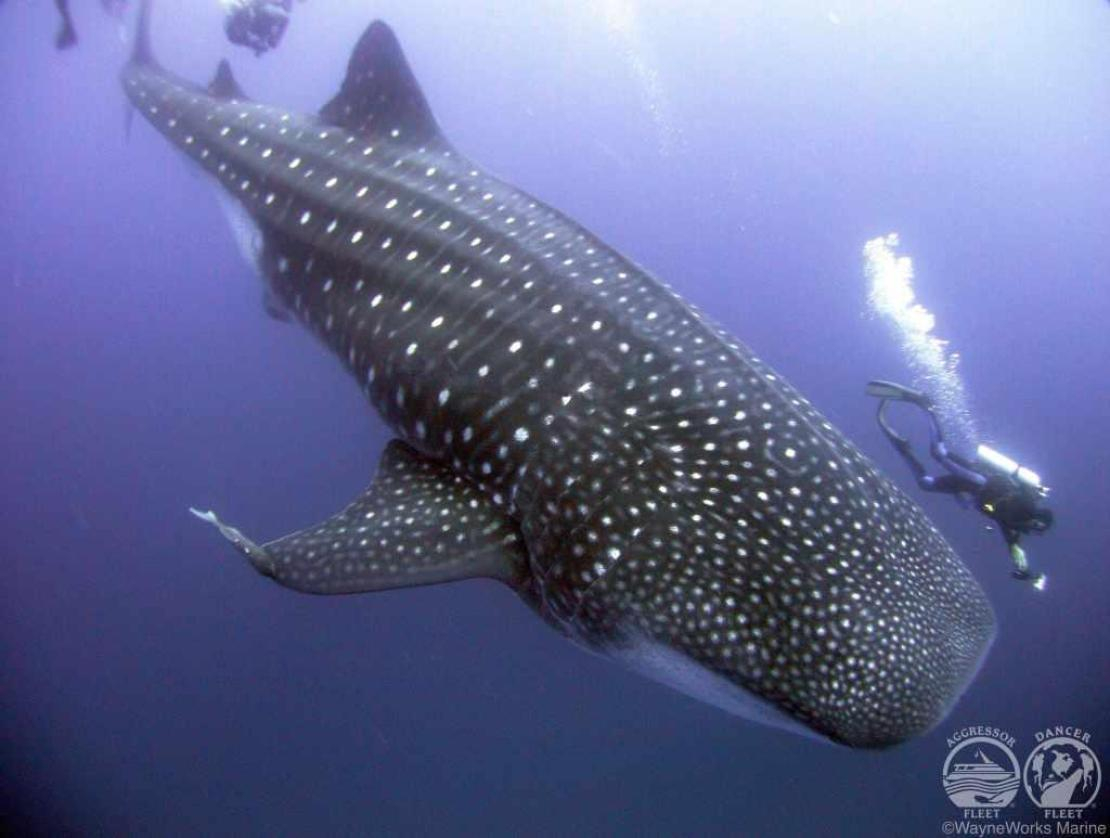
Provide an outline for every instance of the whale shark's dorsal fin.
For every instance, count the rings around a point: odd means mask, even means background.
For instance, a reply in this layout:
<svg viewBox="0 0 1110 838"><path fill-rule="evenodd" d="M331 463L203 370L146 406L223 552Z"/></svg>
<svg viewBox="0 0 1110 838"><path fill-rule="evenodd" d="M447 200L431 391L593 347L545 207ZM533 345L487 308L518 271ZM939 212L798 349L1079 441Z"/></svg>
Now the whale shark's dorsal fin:
<svg viewBox="0 0 1110 838"><path fill-rule="evenodd" d="M232 99L245 101L249 99L234 77L229 62L223 58L219 63L215 74L207 89L209 94L216 98L223 99Z"/></svg>
<svg viewBox="0 0 1110 838"><path fill-rule="evenodd" d="M376 21L369 26L353 50L340 92L321 109L320 117L327 122L346 129L370 140L391 136L416 145L448 146L392 30L384 22Z"/></svg>
<svg viewBox="0 0 1110 838"><path fill-rule="evenodd" d="M259 546L210 511L190 510L198 517L216 526L229 541L248 557L255 569L286 587L305 592L323 594L354 593L440 583L478 577L494 578L516 587L523 580L528 557L517 526L467 480L398 440L386 447L373 483L347 508L319 524Z"/></svg>

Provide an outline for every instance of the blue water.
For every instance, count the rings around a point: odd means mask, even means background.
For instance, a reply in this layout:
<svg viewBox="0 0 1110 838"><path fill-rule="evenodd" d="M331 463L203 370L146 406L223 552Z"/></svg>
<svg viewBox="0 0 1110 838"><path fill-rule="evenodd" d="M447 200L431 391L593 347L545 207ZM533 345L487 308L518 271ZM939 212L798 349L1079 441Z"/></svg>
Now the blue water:
<svg viewBox="0 0 1110 838"><path fill-rule="evenodd" d="M1028 544L1031 561L1050 575L1043 595L1012 581L1001 538L943 496L920 500L991 595L1000 633L980 675L949 718L930 734L885 753L854 752L742 722L579 651L549 630L507 590L485 581L340 599L300 596L262 580L186 507L212 507L260 538L274 537L335 512L366 484L388 435L339 366L300 329L270 320L206 182L139 119L127 142L117 73L127 49L96 3L72 0L82 42L74 52L54 53L52 5L12 0L0 6L0 289L0 556L0 785L5 821L27 830L159 834L935 834L957 811L940 784L948 736L965 725L994 725L1015 735L1020 759L1044 725L1080 725L1110 766L1107 481L1110 220L1110 4L1095 1L617 3L475 3L313 0L297 6L284 46L260 60L225 43L216 3L162 0L155 13L154 46L165 66L200 82L230 53L242 85L256 98L313 111L338 87L351 45L373 15L392 23L448 137L472 158L576 218L700 305L776 367L909 492L913 481L877 432L864 381L908 376L892 335L867 312L860 248L867 239L898 230L939 329L959 351L975 422L986 437L1039 472L1051 487L1058 527ZM1032 823L1037 812L1023 792L1005 816Z"/></svg>

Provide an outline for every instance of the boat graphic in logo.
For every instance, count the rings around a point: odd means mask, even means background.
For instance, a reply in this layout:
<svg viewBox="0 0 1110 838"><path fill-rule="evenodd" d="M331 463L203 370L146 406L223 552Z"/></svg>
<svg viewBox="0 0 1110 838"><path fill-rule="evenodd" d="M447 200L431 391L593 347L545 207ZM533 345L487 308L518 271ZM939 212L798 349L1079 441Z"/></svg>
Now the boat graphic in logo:
<svg viewBox="0 0 1110 838"><path fill-rule="evenodd" d="M964 741L950 751L943 768L943 784L946 793L954 805L965 809L978 808L1000 808L1009 805L1016 795L1021 784L1018 763L1012 751L996 739L985 737L975 737Z"/></svg>

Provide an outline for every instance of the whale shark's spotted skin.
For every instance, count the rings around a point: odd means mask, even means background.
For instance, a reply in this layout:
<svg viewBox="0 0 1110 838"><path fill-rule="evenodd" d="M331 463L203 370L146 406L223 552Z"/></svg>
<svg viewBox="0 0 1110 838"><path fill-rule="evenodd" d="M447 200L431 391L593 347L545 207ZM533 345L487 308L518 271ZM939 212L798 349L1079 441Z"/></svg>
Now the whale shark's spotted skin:
<svg viewBox="0 0 1110 838"><path fill-rule="evenodd" d="M205 512L263 573L292 588L337 594L487 575L512 584L546 619L577 641L733 711L805 728L847 745L883 746L923 732L942 716L972 675L993 634L993 614L977 584L925 516L789 385L665 286L567 217L477 168L444 140L388 27L376 22L358 43L342 91L318 116L295 115L245 99L224 64L209 90L194 88L157 67L143 37L123 80L132 102L160 132L215 177L257 225L261 244L258 260L273 297L337 354L397 435L373 485L344 512L311 529L259 546Z"/></svg>

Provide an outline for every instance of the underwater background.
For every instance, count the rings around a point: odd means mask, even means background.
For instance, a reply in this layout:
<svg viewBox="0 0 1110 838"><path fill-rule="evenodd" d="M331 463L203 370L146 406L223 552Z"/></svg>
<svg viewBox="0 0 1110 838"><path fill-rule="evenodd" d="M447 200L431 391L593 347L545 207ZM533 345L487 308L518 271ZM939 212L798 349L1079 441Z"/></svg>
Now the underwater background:
<svg viewBox="0 0 1110 838"><path fill-rule="evenodd" d="M129 38L92 0L71 2L82 42L68 53L54 51L55 11L45 0L0 2L0 562L0 799L3 822L25 833L261 834L934 835L960 814L940 783L950 735L972 724L1007 730L1023 760L1045 726L1078 725L1110 766L1110 556L1107 434L1110 412L1110 3L1093 0L678 2L308 0L296 6L284 44L262 59L226 43L216 0L159 0L153 17L153 47L164 66L203 84L225 55L251 97L313 112L338 89L353 42L375 16L392 24L447 136L473 160L573 217L671 285L770 362L925 508L988 592L998 616L999 635L976 681L935 731L889 751L862 752L820 743L734 718L578 650L545 626L507 589L485 580L355 597L302 597L266 581L187 509L210 507L264 540L327 517L366 486L388 434L339 365L300 328L271 320L206 180L139 119L127 136L119 77ZM895 230L915 264L915 290L954 351L980 437L1036 470L1051 488L1056 528L1025 543L1033 566L1049 574L1043 594L1011 580L1002 538L946 496L923 496L875 425L867 378L911 378L896 335L869 311L862 245ZM1039 811L1023 793L1003 817L1033 824ZM1107 821L1108 780L1084 822ZM898 416L923 446L923 424Z"/></svg>

